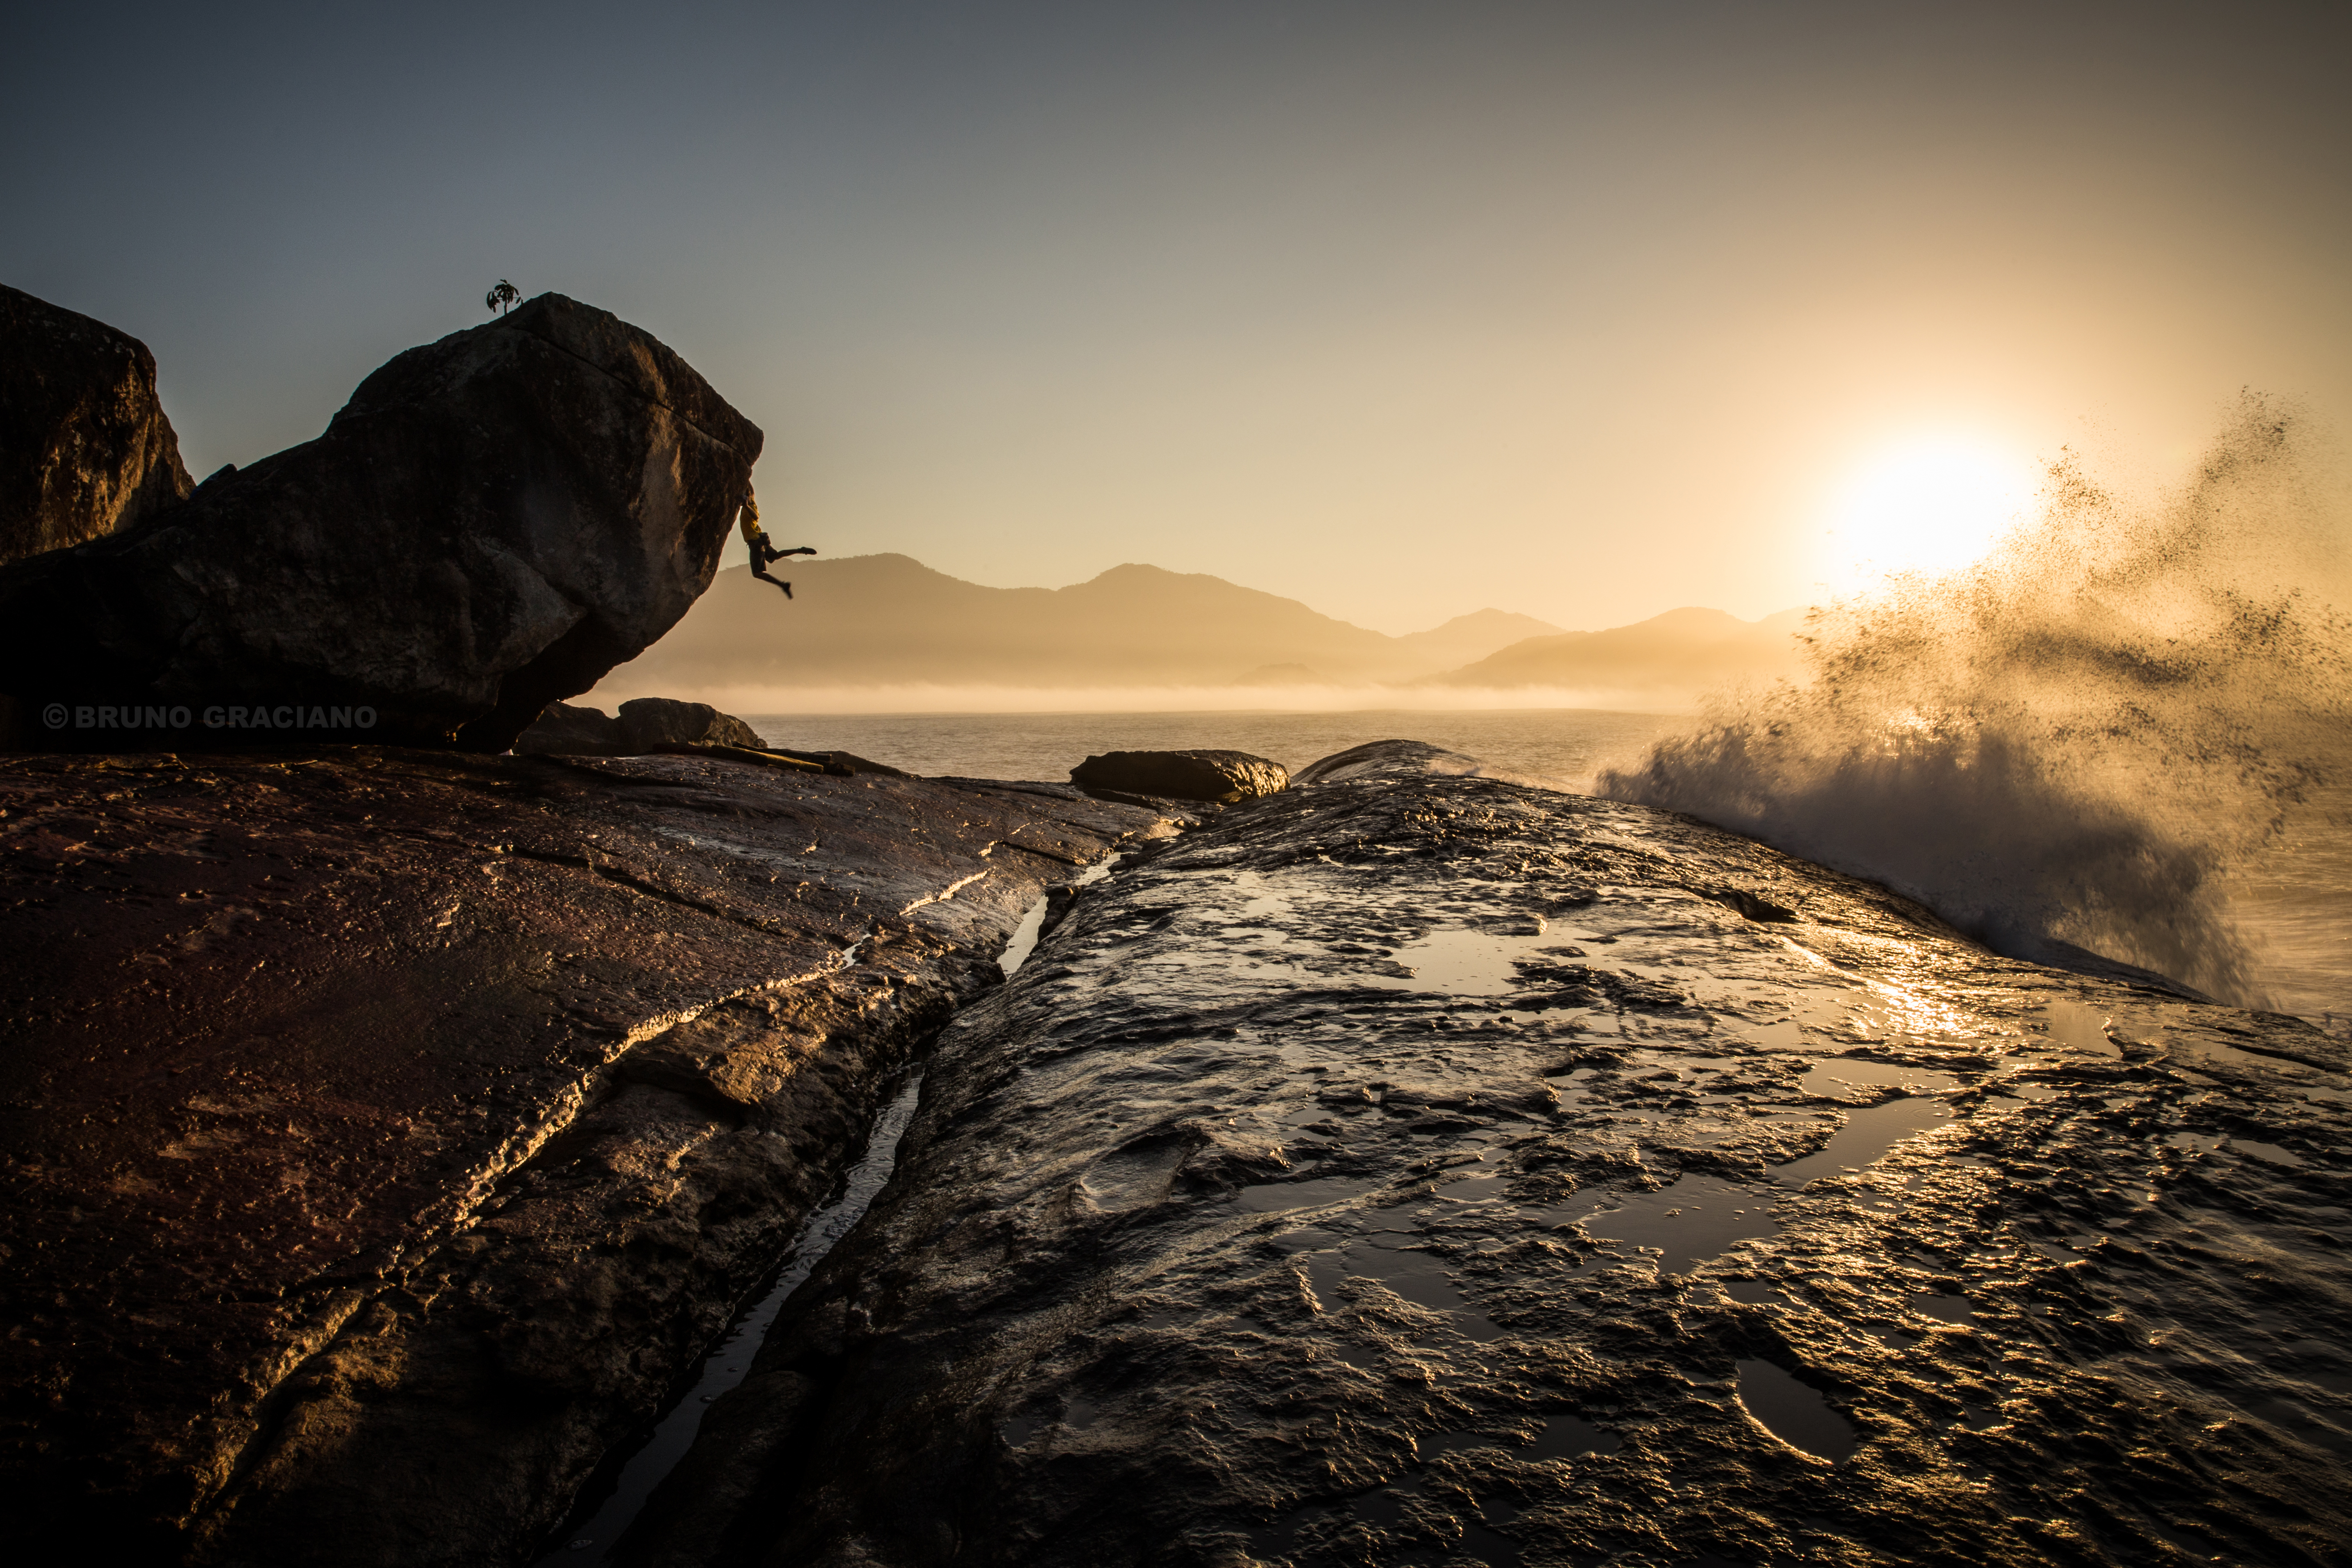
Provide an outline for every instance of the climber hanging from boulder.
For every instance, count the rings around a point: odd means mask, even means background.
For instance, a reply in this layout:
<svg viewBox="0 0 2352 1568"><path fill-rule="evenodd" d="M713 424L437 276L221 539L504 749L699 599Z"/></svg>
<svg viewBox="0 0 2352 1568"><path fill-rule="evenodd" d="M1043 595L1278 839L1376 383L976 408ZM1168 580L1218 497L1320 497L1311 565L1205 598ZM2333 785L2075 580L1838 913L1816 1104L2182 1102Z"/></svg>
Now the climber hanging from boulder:
<svg viewBox="0 0 2352 1568"><path fill-rule="evenodd" d="M740 530L748 546L752 574L779 587L789 600L793 595L791 584L772 577L765 568L773 562L794 555L813 555L818 552L812 547L779 548L772 545L758 522L758 511L755 499L747 492L738 515Z"/></svg>

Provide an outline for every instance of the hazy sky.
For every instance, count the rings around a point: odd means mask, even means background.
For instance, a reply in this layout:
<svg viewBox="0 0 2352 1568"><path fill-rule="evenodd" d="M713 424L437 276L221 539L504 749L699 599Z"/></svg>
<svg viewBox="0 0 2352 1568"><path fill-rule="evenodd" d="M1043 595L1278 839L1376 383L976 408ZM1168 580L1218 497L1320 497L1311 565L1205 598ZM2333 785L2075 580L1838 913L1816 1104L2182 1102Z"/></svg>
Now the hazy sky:
<svg viewBox="0 0 2352 1568"><path fill-rule="evenodd" d="M1971 5L1170 4L49 7L12 19L0 63L0 279L121 326L149 342L191 468L250 459L316 434L362 374L402 348L476 322L498 278L606 306L676 346L769 435L756 479L772 533L839 555L896 550L982 584L1059 585L1129 560L1221 575L1391 632L1490 605L1592 627L1699 603L1753 617L1812 598L1858 545L1857 494L1894 506L1937 475L1986 485L2069 443L2140 484L2178 472L2245 384L2300 400L2341 438L2352 424L2352 6Z"/></svg>

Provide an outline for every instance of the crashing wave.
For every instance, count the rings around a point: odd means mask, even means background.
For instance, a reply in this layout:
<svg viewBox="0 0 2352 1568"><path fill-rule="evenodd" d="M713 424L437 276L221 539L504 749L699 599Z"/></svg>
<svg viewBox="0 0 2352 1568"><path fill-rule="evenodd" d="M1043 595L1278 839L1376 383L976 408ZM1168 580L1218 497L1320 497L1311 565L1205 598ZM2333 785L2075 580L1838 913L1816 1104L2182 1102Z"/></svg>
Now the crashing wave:
<svg viewBox="0 0 2352 1568"><path fill-rule="evenodd" d="M1602 772L1597 793L1687 813L1906 893L2005 954L2065 963L2082 948L2246 1005L2262 1005L2249 945L2232 923L2220 879L2279 831L2286 811L2337 766L2352 707L2352 625L2333 605L2348 602L2341 498L2303 419L2267 399L2243 398L2189 484L2149 507L2131 507L2095 484L2071 453L2052 466L2039 511L1980 564L1939 577L1910 574L1812 611L1804 634L1809 680L1715 700L1696 729L1659 742L1638 766Z"/></svg>

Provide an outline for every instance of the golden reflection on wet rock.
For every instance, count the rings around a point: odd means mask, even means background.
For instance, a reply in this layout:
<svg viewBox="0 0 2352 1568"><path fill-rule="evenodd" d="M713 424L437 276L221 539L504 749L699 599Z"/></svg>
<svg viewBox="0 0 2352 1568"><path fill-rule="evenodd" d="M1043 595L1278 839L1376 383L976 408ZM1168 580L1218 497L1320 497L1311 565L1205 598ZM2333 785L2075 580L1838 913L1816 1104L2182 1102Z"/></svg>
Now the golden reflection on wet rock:
<svg viewBox="0 0 2352 1568"><path fill-rule="evenodd" d="M789 1399L722 1404L619 1561L931 1563L954 1541L964 1559L1013 1563L1782 1563L2317 1561L2348 1535L2352 1285L2343 1262L2347 1047L2298 1022L1995 956L1885 891L1652 809L1399 767L1369 770L1242 806L1088 889L1004 990L963 1015L943 1038L893 1187L786 1312L761 1363Z"/></svg>

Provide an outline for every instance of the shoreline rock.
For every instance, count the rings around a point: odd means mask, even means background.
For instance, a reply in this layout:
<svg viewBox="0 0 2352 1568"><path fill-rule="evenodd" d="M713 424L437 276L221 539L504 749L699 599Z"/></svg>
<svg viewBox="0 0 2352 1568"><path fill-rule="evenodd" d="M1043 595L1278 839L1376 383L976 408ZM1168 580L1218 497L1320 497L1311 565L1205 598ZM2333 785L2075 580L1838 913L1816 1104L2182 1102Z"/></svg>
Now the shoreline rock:
<svg viewBox="0 0 2352 1568"><path fill-rule="evenodd" d="M996 983L993 956L1040 895L1120 844L1175 831L1181 819L1059 788L825 775L672 755L593 762L363 749L310 754L5 757L0 1026L0 1241L10 1259L0 1353L0 1500L22 1548L53 1560L481 1564L530 1550L611 1444L646 1417L857 1147L880 1083L961 1002Z"/></svg>
<svg viewBox="0 0 2352 1568"><path fill-rule="evenodd" d="M892 1185L804 1286L617 1552L628 1567L987 1564L1666 1562L2158 1562L2187 1547L2236 1561L2325 1561L2352 1531L2340 1348L2352 1308L2342 1237L2313 1226L2352 1199L2338 1157L2352 1129L2352 1048L2300 1023L1995 956L1883 890L1668 813L1516 786L1391 750L1360 773L1237 807L1087 888L1009 984L961 1013L934 1050Z"/></svg>
<svg viewBox="0 0 2352 1568"><path fill-rule="evenodd" d="M765 741L745 721L707 704L651 697L623 703L615 715L606 715L600 708L552 702L516 739L511 749L519 755L635 756L677 748L718 746L756 751L765 748Z"/></svg>
<svg viewBox="0 0 2352 1568"><path fill-rule="evenodd" d="M721 745L758 751L765 746L764 739L744 721L721 712L708 704L647 697L621 704L615 718L625 744L632 752L648 752L666 747L690 745Z"/></svg>
<svg viewBox="0 0 2352 1568"><path fill-rule="evenodd" d="M617 719L594 707L557 701L550 704L514 741L511 750L519 755L614 756L626 754L630 749Z"/></svg>

